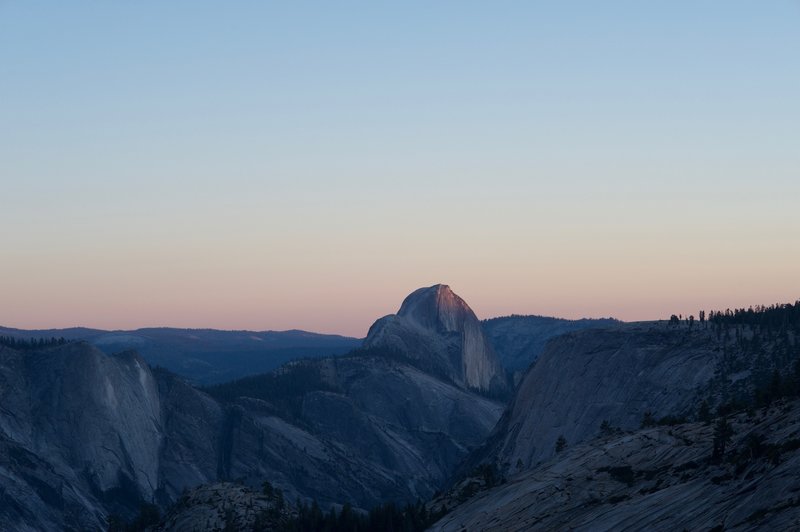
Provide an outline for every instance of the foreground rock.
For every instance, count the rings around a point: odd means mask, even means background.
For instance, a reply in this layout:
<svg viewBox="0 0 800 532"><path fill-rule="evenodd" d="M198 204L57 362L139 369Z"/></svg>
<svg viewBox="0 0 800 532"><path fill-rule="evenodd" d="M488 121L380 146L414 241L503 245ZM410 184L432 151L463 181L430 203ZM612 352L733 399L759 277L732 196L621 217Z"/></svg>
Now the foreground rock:
<svg viewBox="0 0 800 532"><path fill-rule="evenodd" d="M526 472L510 477L506 483L461 502L466 481L456 490L436 502L454 509L432 528L441 531L482 530L616 530L800 530L800 412L800 402L794 402L759 411L750 419L743 413L731 419L734 436L723 459L718 463L712 460L713 426L696 423L647 429L598 439L567 449L552 459Z"/></svg>
<svg viewBox="0 0 800 532"><path fill-rule="evenodd" d="M222 482L198 487L184 493L163 519L159 526L154 527L155 531L172 532L210 532L224 530L246 531L251 530L273 530L284 524L291 516L287 505L282 498L253 490L239 484Z"/></svg>

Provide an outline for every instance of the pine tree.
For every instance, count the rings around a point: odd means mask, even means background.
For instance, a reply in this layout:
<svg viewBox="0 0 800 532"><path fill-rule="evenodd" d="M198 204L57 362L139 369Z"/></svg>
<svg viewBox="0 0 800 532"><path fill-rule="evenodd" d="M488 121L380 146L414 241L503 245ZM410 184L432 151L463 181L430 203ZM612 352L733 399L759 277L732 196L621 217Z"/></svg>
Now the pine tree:
<svg viewBox="0 0 800 532"><path fill-rule="evenodd" d="M557 440L555 446L555 452L558 453L562 452L566 447L567 446L567 442L564 436L560 435Z"/></svg>
<svg viewBox="0 0 800 532"><path fill-rule="evenodd" d="M706 400L703 400L700 405L698 411L698 420L704 423L709 423L712 418L711 410L709 404Z"/></svg>
<svg viewBox="0 0 800 532"><path fill-rule="evenodd" d="M726 417L721 417L717 422L714 428L712 459L715 461L720 461L723 457L728 443L732 442L733 430L728 422Z"/></svg>

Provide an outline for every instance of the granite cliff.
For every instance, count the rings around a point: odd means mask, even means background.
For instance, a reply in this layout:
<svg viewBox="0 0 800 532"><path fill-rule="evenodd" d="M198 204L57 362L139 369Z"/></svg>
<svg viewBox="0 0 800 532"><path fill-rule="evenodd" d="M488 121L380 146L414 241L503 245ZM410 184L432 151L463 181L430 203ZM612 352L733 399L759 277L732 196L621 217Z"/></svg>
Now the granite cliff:
<svg viewBox="0 0 800 532"><path fill-rule="evenodd" d="M606 328L621 323L611 318L573 320L542 316L528 315L513 315L484 320L482 323L485 334L498 356L502 365L508 372L520 377L541 354L550 339L572 332L588 329Z"/></svg>
<svg viewBox="0 0 800 532"><path fill-rule="evenodd" d="M491 345L484 334L481 323L467 304L446 285L440 284L414 291L403 302L398 312L380 319L371 327L364 343L365 347L379 347L393 350L408 361L461 387L501 396L509 392L508 379Z"/></svg>
<svg viewBox="0 0 800 532"><path fill-rule="evenodd" d="M502 374L471 310L459 299L442 291L436 299L412 296L402 308L403 319L426 331L426 339L446 348L457 346L459 378L446 378L423 362L428 351L399 351L377 344L346 356L293 362L272 373L200 390L165 370L153 370L133 351L110 356L85 342L24 351L0 347L0 487L0 523L19 530L63 529L94 530L103 529L110 513L131 517L142 501L165 507L177 501L185 490L231 478L258 488L267 479L289 499L317 500L324 505L348 502L365 509L389 499L400 502L427 498L444 485L461 460L481 444L499 418L504 405L477 392L489 391L494 377Z"/></svg>

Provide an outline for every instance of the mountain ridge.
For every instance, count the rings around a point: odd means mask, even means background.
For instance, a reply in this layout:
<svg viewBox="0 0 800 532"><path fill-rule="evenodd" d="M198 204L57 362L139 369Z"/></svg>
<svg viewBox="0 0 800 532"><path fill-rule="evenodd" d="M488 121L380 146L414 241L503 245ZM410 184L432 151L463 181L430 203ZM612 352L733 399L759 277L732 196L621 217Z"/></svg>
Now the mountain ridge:
<svg viewBox="0 0 800 532"><path fill-rule="evenodd" d="M189 329L166 327L151 327L132 330L116 330L112 331L84 328L28 330L0 327L0 336L8 336L19 339L63 337L68 340L85 340L109 354L134 348L151 366L162 366L197 384L213 384L272 370L291 360L302 358L340 355L360 346L363 340L340 335L315 333L296 329L281 331L224 330L203 328Z"/></svg>

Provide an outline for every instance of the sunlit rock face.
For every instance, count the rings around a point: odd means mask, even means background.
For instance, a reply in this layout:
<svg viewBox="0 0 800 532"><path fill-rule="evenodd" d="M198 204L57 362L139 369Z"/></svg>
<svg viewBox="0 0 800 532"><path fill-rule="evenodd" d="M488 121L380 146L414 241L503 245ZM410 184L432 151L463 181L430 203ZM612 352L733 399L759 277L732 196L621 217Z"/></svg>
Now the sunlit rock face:
<svg viewBox="0 0 800 532"><path fill-rule="evenodd" d="M371 327L365 342L365 347L379 347L391 349L421 368L439 375L463 387L496 394L504 394L508 388L506 375L484 334L480 322L467 304L446 285L439 284L431 287L416 290L404 300L398 313L380 319Z"/></svg>

